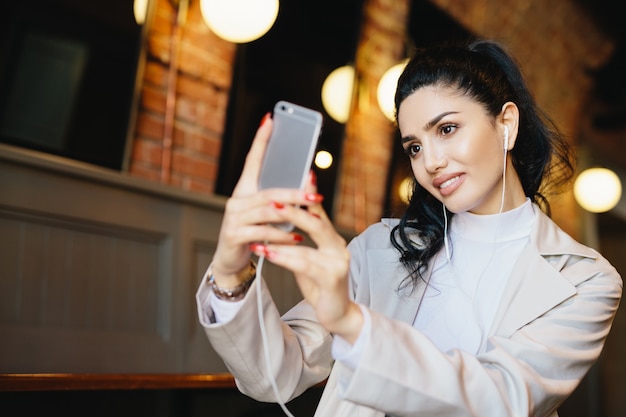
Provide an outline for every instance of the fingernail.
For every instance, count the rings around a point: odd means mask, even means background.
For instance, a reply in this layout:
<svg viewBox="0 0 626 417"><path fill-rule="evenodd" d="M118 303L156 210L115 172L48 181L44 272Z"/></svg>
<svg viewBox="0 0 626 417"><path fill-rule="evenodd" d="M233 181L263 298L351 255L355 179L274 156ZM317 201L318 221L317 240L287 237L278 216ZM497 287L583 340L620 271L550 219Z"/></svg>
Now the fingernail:
<svg viewBox="0 0 626 417"><path fill-rule="evenodd" d="M256 254L265 253L267 250L264 244L258 243L251 243L249 246L251 251L255 253Z"/></svg>
<svg viewBox="0 0 626 417"><path fill-rule="evenodd" d="M260 123L259 127L263 126L266 122L267 120L271 118L271 114L268 111L263 117Z"/></svg>
<svg viewBox="0 0 626 417"><path fill-rule="evenodd" d="M272 204L275 208L279 209L283 209L285 206L284 204L276 201L273 201Z"/></svg>
<svg viewBox="0 0 626 417"><path fill-rule="evenodd" d="M313 186L317 186L317 178L315 173L312 169L310 172L310 182Z"/></svg>
<svg viewBox="0 0 626 417"><path fill-rule="evenodd" d="M305 195L305 199L309 201L319 203L323 201L323 197L321 194L313 193L309 193Z"/></svg>
<svg viewBox="0 0 626 417"><path fill-rule="evenodd" d="M264 256L269 259L273 258L275 256L275 252L270 251L265 244L255 243L251 243L249 246L252 251L253 252L257 255L260 256Z"/></svg>
<svg viewBox="0 0 626 417"><path fill-rule="evenodd" d="M298 242L302 242L304 240L304 236L301 235L297 233L293 233L292 236L294 241Z"/></svg>

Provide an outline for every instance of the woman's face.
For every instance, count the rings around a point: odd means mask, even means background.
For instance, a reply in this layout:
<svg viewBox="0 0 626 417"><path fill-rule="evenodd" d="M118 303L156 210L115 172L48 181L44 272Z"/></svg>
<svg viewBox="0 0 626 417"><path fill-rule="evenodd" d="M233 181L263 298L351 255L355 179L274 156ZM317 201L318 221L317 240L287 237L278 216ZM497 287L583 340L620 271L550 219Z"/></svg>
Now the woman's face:
<svg viewBox="0 0 626 417"><path fill-rule="evenodd" d="M403 147L410 158L413 172L419 184L440 201L451 211L455 213L467 211L477 214L493 214L499 212L502 198L502 183L504 150L502 130L496 129L493 117L489 116L481 105L452 88L431 86L421 88L406 98L401 104L398 111L398 121Z"/></svg>

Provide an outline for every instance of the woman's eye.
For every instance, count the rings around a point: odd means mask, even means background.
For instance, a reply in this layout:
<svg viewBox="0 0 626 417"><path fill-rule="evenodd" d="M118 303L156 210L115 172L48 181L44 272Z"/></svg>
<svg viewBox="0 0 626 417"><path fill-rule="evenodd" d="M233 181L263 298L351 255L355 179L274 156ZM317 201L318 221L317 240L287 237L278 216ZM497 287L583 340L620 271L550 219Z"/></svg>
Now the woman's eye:
<svg viewBox="0 0 626 417"><path fill-rule="evenodd" d="M451 124L448 124L441 126L440 129L441 134L445 136L450 134L453 133L456 128L456 126Z"/></svg>
<svg viewBox="0 0 626 417"><path fill-rule="evenodd" d="M405 152L408 156L412 157L416 155L420 152L422 148L421 145L417 144L411 144L405 148Z"/></svg>

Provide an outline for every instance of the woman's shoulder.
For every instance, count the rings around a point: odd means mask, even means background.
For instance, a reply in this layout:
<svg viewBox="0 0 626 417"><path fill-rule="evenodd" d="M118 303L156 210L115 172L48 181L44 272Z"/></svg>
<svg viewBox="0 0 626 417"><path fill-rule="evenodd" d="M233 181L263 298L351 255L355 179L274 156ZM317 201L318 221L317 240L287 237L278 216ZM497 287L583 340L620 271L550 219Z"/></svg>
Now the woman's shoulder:
<svg viewBox="0 0 626 417"><path fill-rule="evenodd" d="M372 224L359 234L351 241L351 245L360 247L367 250L374 249L392 249L397 250L392 242L394 230L400 223L400 218L382 218L379 222ZM423 247L423 243L417 230L413 228L408 228L406 235L416 247ZM396 244L402 244L398 240Z"/></svg>
<svg viewBox="0 0 626 417"><path fill-rule="evenodd" d="M543 255L556 255L560 254L575 255L582 257L595 258L600 254L594 249L582 243L575 239L568 233L563 230L555 221L537 207L536 212L536 221L531 234L531 242L539 251Z"/></svg>
<svg viewBox="0 0 626 417"><path fill-rule="evenodd" d="M391 242L390 238L393 228L398 224L400 220L395 218L384 218L377 222L372 224L352 239L350 245L357 245L369 248L386 248L391 246Z"/></svg>
<svg viewBox="0 0 626 417"><path fill-rule="evenodd" d="M366 239L371 238L377 238L382 235L389 236L395 227L400 223L400 219L396 218L382 218L380 221L370 225L358 236L360 236Z"/></svg>
<svg viewBox="0 0 626 417"><path fill-rule="evenodd" d="M539 212L536 225L531 236L531 243L545 259L557 266L562 274L569 277L570 281L583 281L591 277L604 277L617 283L619 287L623 286L621 276L612 264L597 250L578 241L563 230L550 218L544 212Z"/></svg>

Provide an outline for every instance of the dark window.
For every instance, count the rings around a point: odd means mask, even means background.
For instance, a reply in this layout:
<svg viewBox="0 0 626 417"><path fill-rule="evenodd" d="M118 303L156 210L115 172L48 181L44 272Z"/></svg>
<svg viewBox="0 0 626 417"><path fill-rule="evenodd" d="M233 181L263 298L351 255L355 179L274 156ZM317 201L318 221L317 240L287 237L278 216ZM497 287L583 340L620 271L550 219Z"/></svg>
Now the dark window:
<svg viewBox="0 0 626 417"><path fill-rule="evenodd" d="M344 132L344 125L333 120L325 111L321 102L321 88L328 74L338 67L354 63L354 59L362 15L362 0L339 1L331 0L313 1L281 1L277 20L268 33L258 40L238 46L220 165L219 177L216 192L223 195L230 195L241 172L244 159L259 123L264 114L272 110L276 101L285 100L318 110L324 114L324 125L318 146L318 150L326 150L333 154L335 163L327 170L316 169L319 191L325 195L324 208L331 215L335 182L340 159Z"/></svg>
<svg viewBox="0 0 626 417"><path fill-rule="evenodd" d="M129 127L141 38L141 27L134 21L132 0L26 0L5 5L0 18L0 141L19 146L42 151L118 170L122 169Z"/></svg>

